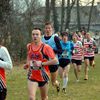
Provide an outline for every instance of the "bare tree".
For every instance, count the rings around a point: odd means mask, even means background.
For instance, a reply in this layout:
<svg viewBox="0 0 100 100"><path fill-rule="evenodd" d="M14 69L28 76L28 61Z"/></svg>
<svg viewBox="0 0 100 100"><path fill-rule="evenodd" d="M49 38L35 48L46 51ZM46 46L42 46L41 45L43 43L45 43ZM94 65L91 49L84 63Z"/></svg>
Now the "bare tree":
<svg viewBox="0 0 100 100"><path fill-rule="evenodd" d="M45 22L50 21L50 0L46 0L45 3L46 6L45 11Z"/></svg>
<svg viewBox="0 0 100 100"><path fill-rule="evenodd" d="M33 23L35 22L33 22L35 18L38 11L38 8L42 7L40 6L39 5L39 4L37 0L22 0L24 1L16 0L12 0L13 2L13 9L12 13L10 17L9 23L7 23L7 25L9 24L8 28L9 28L10 31L6 34L9 34L5 36L8 36L8 39L5 39L8 41L10 38L11 40L12 41L10 45L11 47L10 51L12 56L15 59L19 59L17 58L21 59L23 55L24 56L26 56L22 53L25 53L26 48L25 47L27 42L31 40L30 37L31 39L31 33L33 26L34 28ZM16 50L14 49L17 48ZM10 35L12 36L9 36Z"/></svg>
<svg viewBox="0 0 100 100"><path fill-rule="evenodd" d="M65 0L62 0L61 11L61 30L60 31L62 32L64 24L64 20L65 16L64 17L65 13Z"/></svg>
<svg viewBox="0 0 100 100"><path fill-rule="evenodd" d="M33 23L32 20L34 17L34 15L36 15L37 10L36 12L37 7L36 6L38 5L36 5L38 1L36 0L31 0L31 2L28 1L30 0L25 0L27 7L27 9L25 13L24 12L24 16L26 23L26 24L28 31L30 39L31 37L31 32L33 27Z"/></svg>
<svg viewBox="0 0 100 100"><path fill-rule="evenodd" d="M2 25L7 23L7 21L8 17L7 17L10 13L10 9L11 11L10 6L10 0L0 0L0 26L2 23Z"/></svg>
<svg viewBox="0 0 100 100"><path fill-rule="evenodd" d="M81 29L80 16L80 10L79 1L81 0L77 0L77 27L79 31Z"/></svg>
<svg viewBox="0 0 100 100"><path fill-rule="evenodd" d="M76 0L72 0L72 4L70 1L71 0L67 0L67 8L66 13L67 11L66 16L66 18L65 29L69 29L69 25L71 17L71 11L74 5Z"/></svg>
<svg viewBox="0 0 100 100"><path fill-rule="evenodd" d="M53 15L53 19L55 32L58 32L59 31L59 27L58 16L57 11L55 5L56 7L56 0L51 0L51 8Z"/></svg>
<svg viewBox="0 0 100 100"><path fill-rule="evenodd" d="M94 5L95 0L92 0L92 3L90 11L89 16L88 26L87 31L89 31L90 27L91 20L93 7Z"/></svg>
<svg viewBox="0 0 100 100"><path fill-rule="evenodd" d="M11 0L0 0L0 34L2 34L4 42L4 45L6 45L6 40L8 36L9 27L8 23L9 23L10 14L11 10L11 3L10 5L11 1L10 3Z"/></svg>

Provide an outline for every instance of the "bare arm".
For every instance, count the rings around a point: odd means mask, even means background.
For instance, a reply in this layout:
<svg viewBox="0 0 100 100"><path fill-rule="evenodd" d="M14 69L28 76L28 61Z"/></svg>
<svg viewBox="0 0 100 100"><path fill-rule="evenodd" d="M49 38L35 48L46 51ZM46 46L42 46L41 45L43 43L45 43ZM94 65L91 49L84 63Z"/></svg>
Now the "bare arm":
<svg viewBox="0 0 100 100"><path fill-rule="evenodd" d="M13 67L12 62L12 61L9 53L6 47L1 46L0 51L1 58L0 61L0 67L6 69L10 69L8 70L12 69L12 65Z"/></svg>

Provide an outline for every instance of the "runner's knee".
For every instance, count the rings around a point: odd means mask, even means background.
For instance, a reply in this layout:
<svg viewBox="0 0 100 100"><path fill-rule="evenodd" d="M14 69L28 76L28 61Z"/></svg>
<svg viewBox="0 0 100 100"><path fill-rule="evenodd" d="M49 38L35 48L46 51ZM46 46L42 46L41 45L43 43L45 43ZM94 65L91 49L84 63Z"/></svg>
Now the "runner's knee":
<svg viewBox="0 0 100 100"><path fill-rule="evenodd" d="M43 100L48 100L48 96L44 97L40 98Z"/></svg>
<svg viewBox="0 0 100 100"><path fill-rule="evenodd" d="M29 100L35 100L35 95L31 95L30 97L29 95Z"/></svg>

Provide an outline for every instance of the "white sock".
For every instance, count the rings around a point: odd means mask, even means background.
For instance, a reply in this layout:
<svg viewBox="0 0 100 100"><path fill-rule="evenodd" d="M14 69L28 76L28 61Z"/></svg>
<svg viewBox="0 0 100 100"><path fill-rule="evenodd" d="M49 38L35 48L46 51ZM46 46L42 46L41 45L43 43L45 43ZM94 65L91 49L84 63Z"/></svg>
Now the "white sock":
<svg viewBox="0 0 100 100"><path fill-rule="evenodd" d="M63 88L66 88L67 86L68 81L68 77L64 77L63 80Z"/></svg>

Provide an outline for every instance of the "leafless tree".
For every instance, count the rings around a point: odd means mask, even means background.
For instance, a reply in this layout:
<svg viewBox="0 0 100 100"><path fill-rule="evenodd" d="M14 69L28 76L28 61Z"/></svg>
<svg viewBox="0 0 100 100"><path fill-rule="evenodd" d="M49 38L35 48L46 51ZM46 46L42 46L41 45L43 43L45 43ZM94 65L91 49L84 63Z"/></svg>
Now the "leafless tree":
<svg viewBox="0 0 100 100"><path fill-rule="evenodd" d="M55 32L58 32L59 30L59 24L58 19L58 15L56 7L56 0L51 0L51 8L53 16L52 15L53 19L53 20Z"/></svg>
<svg viewBox="0 0 100 100"><path fill-rule="evenodd" d="M61 9L61 30L60 31L62 32L64 27L64 23L65 13L65 0L62 0Z"/></svg>
<svg viewBox="0 0 100 100"><path fill-rule="evenodd" d="M80 16L80 8L79 1L81 0L77 0L77 27L79 31L81 29Z"/></svg>
<svg viewBox="0 0 100 100"><path fill-rule="evenodd" d="M45 8L45 22L50 21L50 0L46 0L45 3L46 7Z"/></svg>
<svg viewBox="0 0 100 100"><path fill-rule="evenodd" d="M67 0L67 8L66 13L67 11L66 16L66 18L65 29L69 29L69 27L71 16L71 11L76 1L77 0L72 0L72 3L71 0Z"/></svg>
<svg viewBox="0 0 100 100"><path fill-rule="evenodd" d="M92 4L90 9L89 18L87 31L89 31L90 27L91 20L93 7L94 5L95 0L92 0Z"/></svg>

